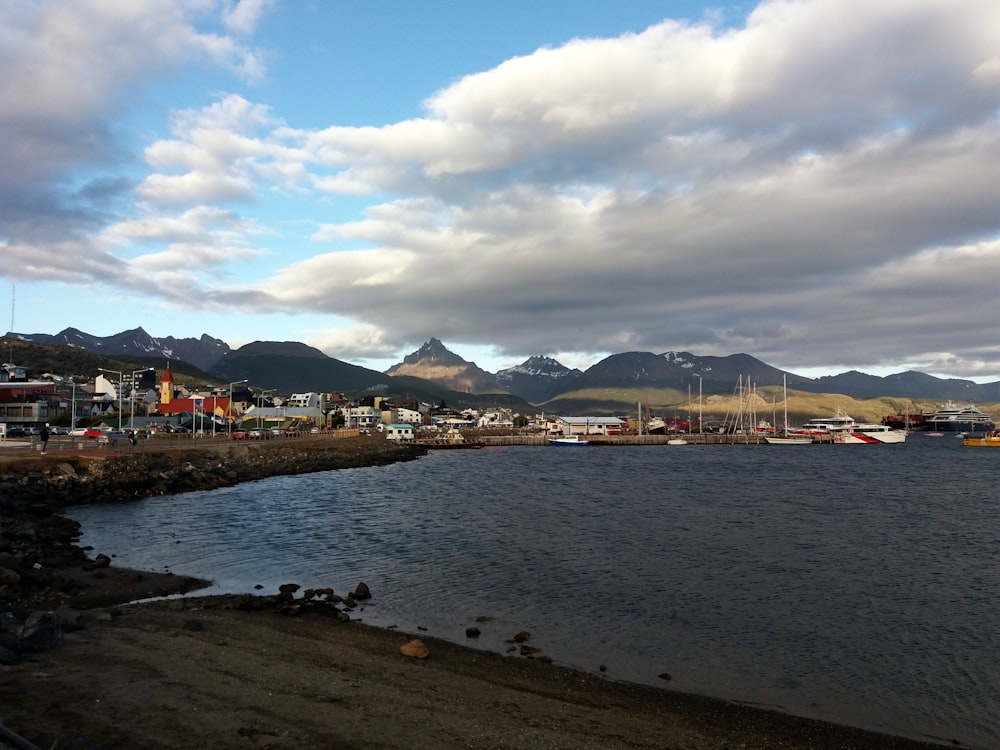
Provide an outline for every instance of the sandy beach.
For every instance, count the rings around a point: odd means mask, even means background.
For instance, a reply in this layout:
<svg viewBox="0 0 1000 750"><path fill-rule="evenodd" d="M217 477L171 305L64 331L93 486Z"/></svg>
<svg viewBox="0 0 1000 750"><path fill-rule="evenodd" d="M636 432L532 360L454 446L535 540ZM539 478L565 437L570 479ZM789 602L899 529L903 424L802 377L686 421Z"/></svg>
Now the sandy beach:
<svg viewBox="0 0 1000 750"><path fill-rule="evenodd" d="M0 669L0 718L9 730L43 748L401 748L680 748L703 750L838 748L915 750L935 746L661 689L618 683L523 656L491 653L413 634L363 625L361 606L348 613L344 606L318 605L299 596L290 602L271 597L186 597L133 604L112 602L198 585L193 579L111 568L87 571L65 570L87 584L85 592L58 610L66 625L61 645L24 656L18 663ZM427 649L426 659L403 655L401 646L418 638Z"/></svg>

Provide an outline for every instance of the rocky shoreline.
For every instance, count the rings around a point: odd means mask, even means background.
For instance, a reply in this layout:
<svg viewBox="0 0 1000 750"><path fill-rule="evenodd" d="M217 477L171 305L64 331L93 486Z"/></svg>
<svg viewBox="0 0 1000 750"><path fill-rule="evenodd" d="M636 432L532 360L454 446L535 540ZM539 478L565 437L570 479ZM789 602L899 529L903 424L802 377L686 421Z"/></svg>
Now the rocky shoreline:
<svg viewBox="0 0 1000 750"><path fill-rule="evenodd" d="M76 545L81 533L77 522L62 515L62 510L74 505L128 501L136 498L218 488L269 477L354 467L381 465L414 458L424 453L421 449L369 438L303 440L241 445L221 445L165 450L149 449L116 456L98 458L75 455L31 456L0 462L0 615L6 623L0 632L12 630L14 622L22 621L34 610L87 601L88 591L105 590L90 597L90 601L105 603L116 597L106 591L117 571L108 570L110 561ZM180 577L172 579L162 574L143 573L142 577L116 598L193 590L206 583ZM7 638L6 648L19 647ZM128 581L116 581L119 589Z"/></svg>

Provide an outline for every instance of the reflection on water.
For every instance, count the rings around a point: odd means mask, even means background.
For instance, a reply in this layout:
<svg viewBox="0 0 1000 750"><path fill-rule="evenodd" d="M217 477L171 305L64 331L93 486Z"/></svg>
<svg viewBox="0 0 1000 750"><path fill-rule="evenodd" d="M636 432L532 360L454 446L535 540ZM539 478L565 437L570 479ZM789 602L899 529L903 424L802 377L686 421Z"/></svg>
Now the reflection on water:
<svg viewBox="0 0 1000 750"><path fill-rule="evenodd" d="M930 440L917 435L901 446L714 446L560 449L518 448L434 453L414 463L271 479L226 489L71 511L84 525L83 543L117 555L117 564L212 578L215 592L274 591L283 582L348 590L362 579L371 586L375 599L354 615L374 624L427 629L435 635L465 643L464 630L480 615L490 617L476 646L502 651L514 631L528 629L533 643L559 662L594 671L604 664L611 678L655 684L664 670L674 676L669 688L718 696L893 733L959 740L974 747L1000 747L1000 626L997 504L991 481L1000 451L963 448L958 441Z"/></svg>

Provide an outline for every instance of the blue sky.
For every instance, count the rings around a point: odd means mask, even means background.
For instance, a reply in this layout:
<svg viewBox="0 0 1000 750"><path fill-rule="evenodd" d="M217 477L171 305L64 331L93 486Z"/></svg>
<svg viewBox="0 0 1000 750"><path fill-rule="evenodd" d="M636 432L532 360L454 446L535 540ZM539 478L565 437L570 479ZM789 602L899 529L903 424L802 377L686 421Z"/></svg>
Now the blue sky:
<svg viewBox="0 0 1000 750"><path fill-rule="evenodd" d="M215 336L236 347L254 340L300 340L346 361L384 370L433 337L491 372L541 353L582 368L613 352L682 350L705 356L745 352L790 371L812 375L855 369L880 374L910 369L983 381L1000 379L1000 344L991 305L1000 277L1000 6L992 0L775 0L761 3L631 2L326 2L151 0L144 2L0 0L0 136L7 162L0 176L0 252L10 331L51 334L71 326L99 336L141 326L154 336Z"/></svg>

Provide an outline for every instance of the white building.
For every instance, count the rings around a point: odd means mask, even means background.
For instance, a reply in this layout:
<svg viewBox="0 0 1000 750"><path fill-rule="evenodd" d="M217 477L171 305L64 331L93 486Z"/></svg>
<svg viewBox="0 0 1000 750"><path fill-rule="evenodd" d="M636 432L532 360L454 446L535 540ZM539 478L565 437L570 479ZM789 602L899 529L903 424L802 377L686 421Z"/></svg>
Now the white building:
<svg viewBox="0 0 1000 750"><path fill-rule="evenodd" d="M614 417L559 417L559 423L562 434L567 436L574 435L620 435L626 425L621 419Z"/></svg>
<svg viewBox="0 0 1000 750"><path fill-rule="evenodd" d="M388 423L407 423L414 426L421 425L424 423L423 415L418 411L404 407L395 407L390 411L383 414L388 417Z"/></svg>
<svg viewBox="0 0 1000 750"><path fill-rule="evenodd" d="M414 438L414 433L413 426L405 423L394 423L386 426L384 431L387 440L400 441L412 441Z"/></svg>
<svg viewBox="0 0 1000 750"><path fill-rule="evenodd" d="M345 423L345 427L350 428L355 428L363 430L374 430L381 422L381 411L371 406L352 406L344 409Z"/></svg>
<svg viewBox="0 0 1000 750"><path fill-rule="evenodd" d="M285 407L291 409L324 409L324 399L322 394L311 392L307 393L292 394L288 400L284 403Z"/></svg>
<svg viewBox="0 0 1000 750"><path fill-rule="evenodd" d="M506 409L487 410L478 418L478 427L482 429L509 429L513 428L513 420L511 411Z"/></svg>

